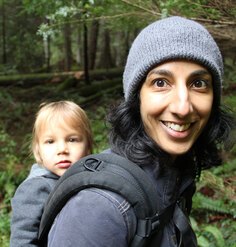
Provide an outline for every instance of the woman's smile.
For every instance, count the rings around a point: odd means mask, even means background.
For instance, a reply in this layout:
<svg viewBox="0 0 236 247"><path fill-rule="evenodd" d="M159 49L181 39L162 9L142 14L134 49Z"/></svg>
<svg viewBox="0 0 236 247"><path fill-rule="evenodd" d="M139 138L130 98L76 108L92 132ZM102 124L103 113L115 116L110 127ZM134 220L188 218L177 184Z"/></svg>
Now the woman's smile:
<svg viewBox="0 0 236 247"><path fill-rule="evenodd" d="M164 125L172 130L179 132L183 132L190 128L191 123L182 124L178 124L173 122L168 122L162 121L162 122Z"/></svg>
<svg viewBox="0 0 236 247"><path fill-rule="evenodd" d="M172 140L177 142L184 141L187 139L185 138L190 138L191 136L194 132L194 124L189 123L183 124L178 124L171 122L165 122L161 121L161 122L163 125L163 129L166 133L166 138L168 138L172 139Z"/></svg>

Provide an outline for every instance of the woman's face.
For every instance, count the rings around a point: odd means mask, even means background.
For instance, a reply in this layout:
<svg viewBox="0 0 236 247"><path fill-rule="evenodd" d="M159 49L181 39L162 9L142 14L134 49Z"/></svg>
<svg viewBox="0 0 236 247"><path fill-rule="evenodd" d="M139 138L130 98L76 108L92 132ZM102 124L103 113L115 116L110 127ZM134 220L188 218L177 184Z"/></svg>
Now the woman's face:
<svg viewBox="0 0 236 247"><path fill-rule="evenodd" d="M156 67L149 72L141 89L140 94L140 109L142 121L146 132L156 143L159 147L174 157L186 153L192 146L203 130L210 116L213 102L213 96L212 77L208 70L202 66L192 62L182 61L170 61Z"/></svg>

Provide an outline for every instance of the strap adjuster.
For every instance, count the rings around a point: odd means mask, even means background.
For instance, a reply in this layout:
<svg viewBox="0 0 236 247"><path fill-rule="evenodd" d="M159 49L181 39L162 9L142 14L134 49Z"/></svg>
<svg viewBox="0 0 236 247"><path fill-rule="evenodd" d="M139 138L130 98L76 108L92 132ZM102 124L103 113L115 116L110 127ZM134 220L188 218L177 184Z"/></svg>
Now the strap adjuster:
<svg viewBox="0 0 236 247"><path fill-rule="evenodd" d="M148 237L156 233L161 229L170 221L173 216L173 212L175 207L175 202L167 207L161 212L157 213L153 216L145 219L140 219L138 220L138 224L137 235L141 236L142 237Z"/></svg>
<svg viewBox="0 0 236 247"><path fill-rule="evenodd" d="M144 219L139 219L138 222L137 235L141 236L142 237L148 237L152 235L152 234L157 232L159 229L160 223L161 225L159 214L157 214L152 217Z"/></svg>

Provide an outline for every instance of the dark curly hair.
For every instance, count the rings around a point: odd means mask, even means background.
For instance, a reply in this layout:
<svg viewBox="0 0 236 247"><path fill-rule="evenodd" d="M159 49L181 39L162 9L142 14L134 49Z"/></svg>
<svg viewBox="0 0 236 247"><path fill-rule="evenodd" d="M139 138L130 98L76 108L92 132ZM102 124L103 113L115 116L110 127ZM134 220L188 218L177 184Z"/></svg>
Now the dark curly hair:
<svg viewBox="0 0 236 247"><path fill-rule="evenodd" d="M145 133L140 114L140 101L139 96L137 93L131 100L122 102L117 106L113 107L108 115L108 121L110 125L110 144L111 148L114 152L123 156L140 166L143 166L151 164L159 164L158 172L168 164L171 164L171 158L169 154L165 152ZM229 143L230 133L233 128L235 128L235 120L232 114L219 106L215 106L213 102L213 109L211 115L205 128L191 149L186 153L178 157L173 165L177 166L182 171L187 170L194 176L200 176L201 169L206 169L223 164L221 152L225 145L225 143Z"/></svg>

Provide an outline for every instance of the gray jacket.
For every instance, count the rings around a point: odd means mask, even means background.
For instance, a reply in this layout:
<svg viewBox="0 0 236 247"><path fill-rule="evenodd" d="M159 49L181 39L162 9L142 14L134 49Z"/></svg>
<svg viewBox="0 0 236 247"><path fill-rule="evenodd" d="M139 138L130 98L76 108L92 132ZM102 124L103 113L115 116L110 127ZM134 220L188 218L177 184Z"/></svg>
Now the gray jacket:
<svg viewBox="0 0 236 247"><path fill-rule="evenodd" d="M69 200L58 215L48 235L48 247L123 247L128 247L136 229L136 220L133 209L127 201L119 195L110 191L94 188L90 188L81 191ZM181 177L180 171L174 168L166 169L157 180L154 175L155 166L144 167L144 169L156 185L157 193L159 200L159 210L163 209L169 205L178 198L180 192L185 188L193 185L193 179L187 176ZM158 247L177 247L177 238L174 224L171 220L163 230Z"/></svg>
<svg viewBox="0 0 236 247"><path fill-rule="evenodd" d="M50 192L54 188L55 184L59 177L47 170L43 168L36 164L34 164L31 169L29 176L23 181L17 189L14 196L11 201L12 210L11 225L10 247L32 247L39 246L37 240L40 221L42 215L44 204L46 201Z"/></svg>

